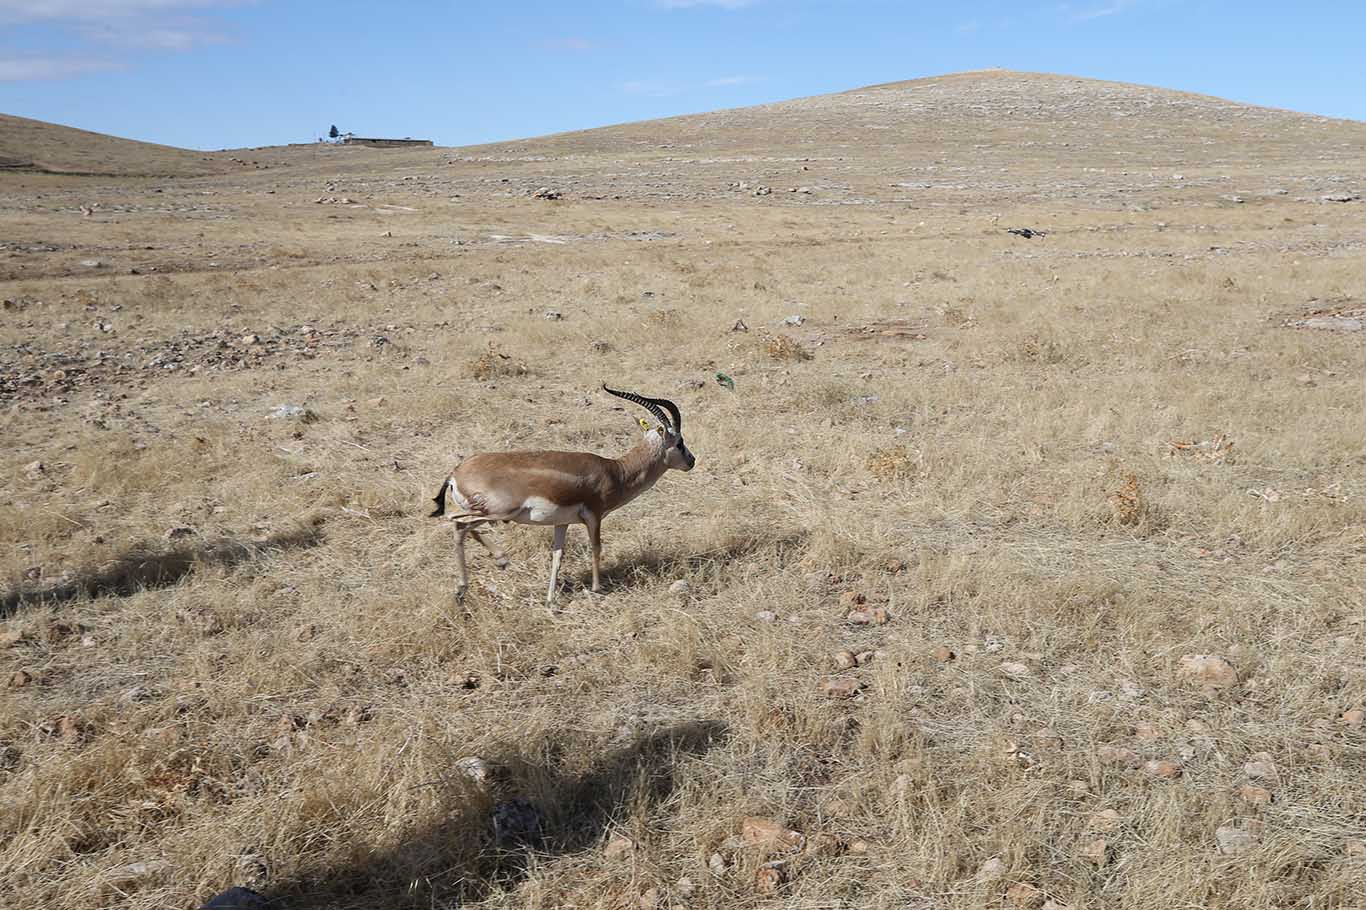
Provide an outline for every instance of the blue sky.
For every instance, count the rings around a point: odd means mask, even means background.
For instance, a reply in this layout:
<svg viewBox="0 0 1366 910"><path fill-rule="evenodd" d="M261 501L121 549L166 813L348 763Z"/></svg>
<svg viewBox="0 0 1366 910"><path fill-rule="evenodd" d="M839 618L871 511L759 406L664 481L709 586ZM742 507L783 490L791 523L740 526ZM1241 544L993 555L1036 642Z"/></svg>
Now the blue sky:
<svg viewBox="0 0 1366 910"><path fill-rule="evenodd" d="M315 0L0 0L0 111L139 139L204 149L309 141L334 124L361 134L425 137L446 145L469 144L789 98L942 73L993 67L1065 73L1184 89L1290 109L1366 120L1366 1L1282 0L962 0L956 3L879 0L603 0L599 2L319 2Z"/></svg>

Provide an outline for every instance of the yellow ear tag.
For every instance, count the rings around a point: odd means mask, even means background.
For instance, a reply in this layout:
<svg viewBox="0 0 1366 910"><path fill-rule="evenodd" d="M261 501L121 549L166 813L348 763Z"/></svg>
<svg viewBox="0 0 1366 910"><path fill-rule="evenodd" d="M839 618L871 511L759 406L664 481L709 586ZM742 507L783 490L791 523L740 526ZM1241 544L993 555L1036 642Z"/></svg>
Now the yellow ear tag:
<svg viewBox="0 0 1366 910"><path fill-rule="evenodd" d="M639 418L638 421L641 429L647 432L651 429L648 421L643 418Z"/></svg>

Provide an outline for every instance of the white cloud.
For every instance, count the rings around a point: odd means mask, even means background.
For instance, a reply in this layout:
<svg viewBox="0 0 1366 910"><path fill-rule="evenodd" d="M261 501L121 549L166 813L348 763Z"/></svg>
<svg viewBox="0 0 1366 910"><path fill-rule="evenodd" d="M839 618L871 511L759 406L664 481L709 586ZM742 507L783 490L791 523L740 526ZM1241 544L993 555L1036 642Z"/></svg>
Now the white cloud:
<svg viewBox="0 0 1366 910"><path fill-rule="evenodd" d="M24 56L0 59L0 82L45 81L72 78L92 73L113 70L121 68L118 64L112 61L97 58L67 57Z"/></svg>
<svg viewBox="0 0 1366 910"><path fill-rule="evenodd" d="M979 21L974 19L960 23L953 29L960 34L971 34L980 30L981 26Z"/></svg>
<svg viewBox="0 0 1366 910"><path fill-rule="evenodd" d="M116 47L181 52L200 46L230 43L232 39L229 35L209 29L191 20L182 20L166 24L138 20L116 23L92 24L81 27L80 34L88 41Z"/></svg>

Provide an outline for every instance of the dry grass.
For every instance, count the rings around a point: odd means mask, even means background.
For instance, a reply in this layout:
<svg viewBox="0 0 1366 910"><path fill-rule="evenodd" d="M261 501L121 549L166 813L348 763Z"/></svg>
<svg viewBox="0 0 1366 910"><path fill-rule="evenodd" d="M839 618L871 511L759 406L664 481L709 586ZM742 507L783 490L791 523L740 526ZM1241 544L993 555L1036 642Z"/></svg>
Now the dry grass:
<svg viewBox="0 0 1366 910"><path fill-rule="evenodd" d="M823 126L890 117L867 92L843 120L820 98L809 124L712 133L763 154L632 145L632 129L483 150L415 154L312 163L271 152L283 172L166 185L0 177L0 209L12 236L67 245L3 253L5 450L0 465L0 682L0 904L26 908L187 907L230 884L250 884L290 907L636 907L653 890L660 907L999 907L1011 885L1071 907L1360 907L1366 731L1342 715L1366 704L1366 417L1359 405L1364 334L1286 324L1359 292L1366 209L1316 201L1338 173L1362 173L1358 127L1247 115L1270 140L1232 119L1094 119L1069 150L1036 145L1002 188L998 155L1070 127L996 118L988 134L948 123L936 146L854 146L822 159ZM561 614L539 610L549 531L498 530L514 565L501 574L475 546L467 607L452 604L451 530L422 516L453 454L508 447L570 447L613 453L631 444L636 417L596 390L602 381L678 400L697 463L606 522L606 597L587 595L584 534L572 532ZM784 866L775 895L755 889L769 852L736 839L744 816L771 816L819 847ZM544 822L532 850L490 842L490 807L516 797L537 806ZM899 201L864 202L894 169L941 161L966 170ZM1184 654L1222 654L1239 673L1235 687L1204 690L1177 675ZM815 358L771 357L756 340L800 306L806 323L781 330ZM1248 853L1220 854L1214 832L1232 819L1263 825ZM854 593L892 617L886 625L847 622ZM117 219L81 215L77 203L95 197L131 208ZM477 754L497 769L487 786L471 782L457 763ZM858 698L829 698L819 687L832 674L856 678ZM728 191L726 176L778 187L763 199ZM311 408L314 423L270 418L286 402ZM1250 780L1244 765L1268 752L1276 778ZM1069 81L1059 107L1085 118L1084 95ZM520 191L545 184L566 193L553 207ZM1181 763L1171 780L1144 771L1148 759ZM360 198L367 209L312 203L322 194ZM1002 231L1018 224L1050 231L1028 242ZM1238 795L1247 783L1269 790L1268 804ZM836 653L872 656L839 670Z"/></svg>

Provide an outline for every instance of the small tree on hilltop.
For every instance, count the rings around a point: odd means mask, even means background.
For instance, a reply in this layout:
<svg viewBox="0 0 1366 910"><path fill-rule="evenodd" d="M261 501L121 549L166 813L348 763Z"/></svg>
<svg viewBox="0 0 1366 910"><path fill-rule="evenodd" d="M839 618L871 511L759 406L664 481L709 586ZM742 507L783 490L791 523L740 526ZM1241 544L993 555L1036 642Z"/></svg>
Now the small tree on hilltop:
<svg viewBox="0 0 1366 910"><path fill-rule="evenodd" d="M328 135L329 138L335 140L340 137L340 132L335 124L330 127Z"/></svg>

